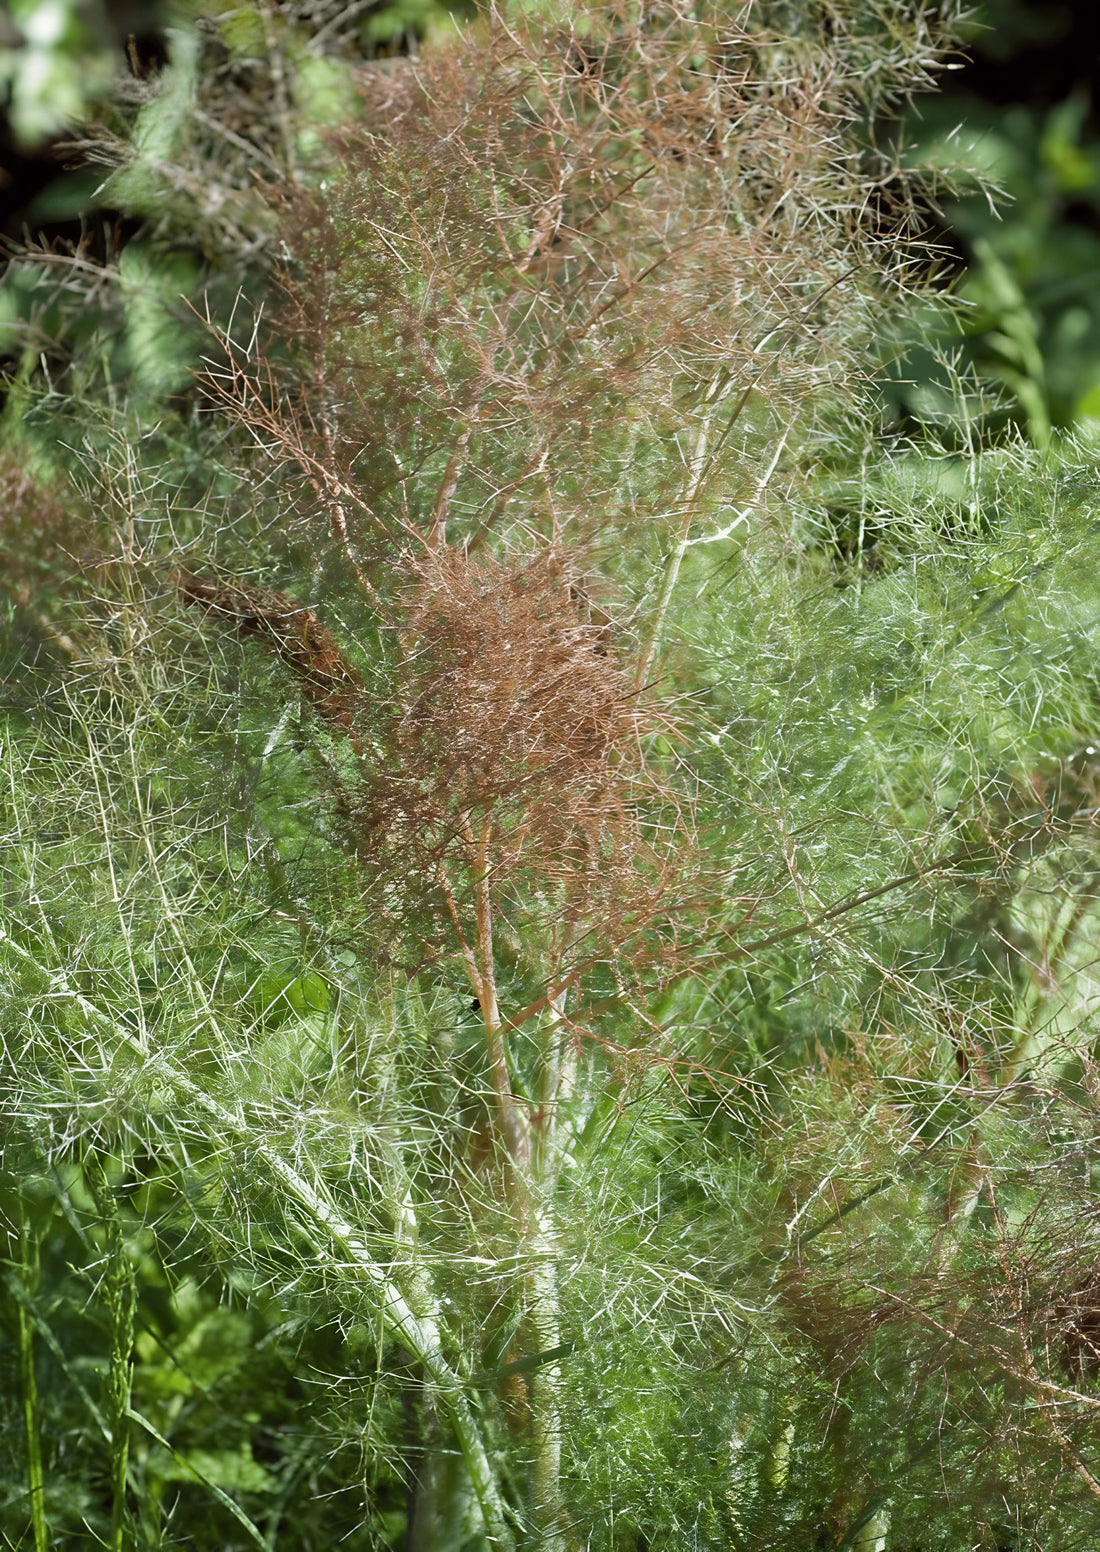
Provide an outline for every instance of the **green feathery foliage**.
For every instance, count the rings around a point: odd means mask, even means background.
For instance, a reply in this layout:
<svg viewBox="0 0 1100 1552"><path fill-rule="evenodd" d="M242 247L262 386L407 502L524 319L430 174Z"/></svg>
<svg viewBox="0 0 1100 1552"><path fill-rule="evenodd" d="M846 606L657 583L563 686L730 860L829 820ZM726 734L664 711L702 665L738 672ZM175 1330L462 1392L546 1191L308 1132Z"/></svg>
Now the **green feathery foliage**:
<svg viewBox="0 0 1100 1552"><path fill-rule="evenodd" d="M923 81L950 41L946 8L775 3L750 6L496 10L415 58L341 73L325 116L308 111L309 22L246 8L182 31L136 119L120 110L115 193L145 224L126 263L24 257L9 274L51 349L13 375L6 417L2 915L4 1330L0 1531L11 1546L710 1549L1088 1548L1098 1500L1095 973L1097 451L1087 442L959 450L875 443L865 373L875 331L919 273L892 167L873 163L859 126ZM231 131L271 178L212 181L214 74L265 37L271 109ZM203 260L183 281L163 261L189 221ZM207 297L181 329L169 287Z"/></svg>

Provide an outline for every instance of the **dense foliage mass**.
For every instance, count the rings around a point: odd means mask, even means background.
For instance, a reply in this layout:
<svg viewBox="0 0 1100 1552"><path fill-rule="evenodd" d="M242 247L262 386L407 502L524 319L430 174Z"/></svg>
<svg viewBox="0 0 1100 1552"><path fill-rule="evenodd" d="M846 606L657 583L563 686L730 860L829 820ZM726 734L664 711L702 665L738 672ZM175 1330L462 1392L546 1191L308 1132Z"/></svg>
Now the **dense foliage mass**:
<svg viewBox="0 0 1100 1552"><path fill-rule="evenodd" d="M176 20L162 71L133 67L79 144L102 169L104 226L73 252L22 251L3 282L13 364L2 423L3 767L0 1532L11 1547L726 1549L1057 1549L1092 1546L1100 1496L1096 901L1099 756L1097 451L1034 423L1031 444L956 396L951 436L888 439L870 377L880 333L903 330L923 271L906 173L870 137L951 47L951 7L791 0L673 4L498 7L436 30L418 55L352 62L347 7L203 6Z"/></svg>

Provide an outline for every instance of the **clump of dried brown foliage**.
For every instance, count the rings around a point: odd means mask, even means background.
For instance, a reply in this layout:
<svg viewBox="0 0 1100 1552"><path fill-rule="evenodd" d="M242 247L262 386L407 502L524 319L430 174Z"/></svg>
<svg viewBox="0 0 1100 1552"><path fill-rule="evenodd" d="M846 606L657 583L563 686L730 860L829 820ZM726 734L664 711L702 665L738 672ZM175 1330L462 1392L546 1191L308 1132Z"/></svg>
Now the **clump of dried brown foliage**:
<svg viewBox="0 0 1100 1552"><path fill-rule="evenodd" d="M367 849L389 878L438 880L446 892L455 888L449 869L457 863L473 883L483 870L492 890L530 916L534 899L555 915L553 958L558 966L591 936L619 945L657 910L668 885L677 827L657 842L653 824L671 796L647 767L642 741L663 725L660 715L642 707L602 625L583 618L569 558L549 549L517 563L446 552L432 556L406 591L402 654L385 729L375 732L378 751L365 776L359 810Z"/></svg>

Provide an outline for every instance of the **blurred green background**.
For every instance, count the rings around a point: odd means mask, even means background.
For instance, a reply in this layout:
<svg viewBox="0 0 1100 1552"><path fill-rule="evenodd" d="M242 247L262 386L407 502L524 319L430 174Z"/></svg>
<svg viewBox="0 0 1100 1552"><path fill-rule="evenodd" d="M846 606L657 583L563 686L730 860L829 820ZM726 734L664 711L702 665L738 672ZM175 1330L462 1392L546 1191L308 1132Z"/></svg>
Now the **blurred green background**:
<svg viewBox="0 0 1100 1552"><path fill-rule="evenodd" d="M941 80L942 91L917 99L902 126L908 161L935 166L939 180L928 209L940 243L941 301L915 310L908 336L896 342L897 356L887 369L887 424L933 432L950 443L969 436L989 442L1016 428L1041 447L1060 429L1100 430L1100 139L1096 109L1100 94L1100 9L1087 0L1063 4L986 0L966 28L968 58Z"/></svg>

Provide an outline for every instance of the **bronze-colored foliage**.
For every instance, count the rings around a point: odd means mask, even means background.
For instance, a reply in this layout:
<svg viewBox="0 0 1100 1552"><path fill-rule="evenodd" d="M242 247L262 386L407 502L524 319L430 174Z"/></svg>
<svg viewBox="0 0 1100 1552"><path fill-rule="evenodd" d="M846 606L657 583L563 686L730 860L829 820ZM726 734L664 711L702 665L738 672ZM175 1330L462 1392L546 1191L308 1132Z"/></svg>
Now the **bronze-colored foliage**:
<svg viewBox="0 0 1100 1552"><path fill-rule="evenodd" d="M1100 1277L1096 1267L1088 1267L1081 1272L1055 1308L1055 1330L1062 1332L1061 1363L1071 1382L1079 1386L1094 1385L1100 1376Z"/></svg>
<svg viewBox="0 0 1100 1552"><path fill-rule="evenodd" d="M526 868L549 883L563 884L576 899L613 898L626 884L642 841L631 788L647 781L640 741L646 727L625 671L607 651L606 630L583 619L574 601L568 559L546 550L519 565L447 552L431 559L405 593L406 644L382 757L365 782L363 820L380 851L407 851L402 868L422 871L451 854L467 829L491 824L496 870L507 878Z"/></svg>
<svg viewBox="0 0 1100 1552"><path fill-rule="evenodd" d="M704 484L724 493L754 484L770 418L806 437L818 412L845 395L869 314L907 275L901 208L888 213L879 183L893 170L870 171L850 143L850 123L865 87L811 41L768 34L750 12L701 16L673 4L638 17L627 7L596 7L567 29L490 10L465 42L360 75L364 118L335 136L326 177L280 188L284 305L273 326L278 339L298 342L297 359L270 376L256 349L231 348L232 370L212 373L211 385L273 451L341 491L352 544L368 550L411 528L439 543L454 535L475 549L495 530L607 539L622 526L675 524L684 506L684 453L677 439L710 428L711 447L745 419L723 457L706 458Z"/></svg>
<svg viewBox="0 0 1100 1552"><path fill-rule="evenodd" d="M330 631L319 621L316 612L296 604L284 595L229 582L213 582L181 572L175 580L181 598L226 618L242 636L261 635L297 677L306 698L323 721L348 733L353 729L356 706L361 690L358 677Z"/></svg>
<svg viewBox="0 0 1100 1552"><path fill-rule="evenodd" d="M221 617L243 636L260 636L293 673L308 704L330 730L349 737L357 774L333 778L336 810L348 841L392 905L395 895L411 907L441 901L449 934L455 902L481 884L550 933L556 970L568 955L590 957L596 942L611 951L661 911L689 831L683 806L646 766L645 739L670 730L665 717L641 703L613 650L605 617L586 619L574 559L549 549L510 562L445 550L420 561L388 625L397 653L385 697L372 692L336 638L312 611L281 594L181 573L175 580L181 598Z"/></svg>

